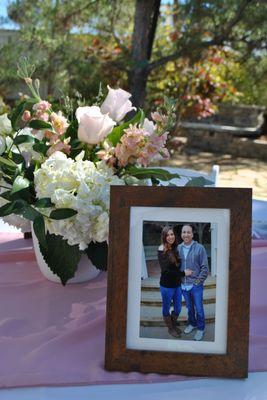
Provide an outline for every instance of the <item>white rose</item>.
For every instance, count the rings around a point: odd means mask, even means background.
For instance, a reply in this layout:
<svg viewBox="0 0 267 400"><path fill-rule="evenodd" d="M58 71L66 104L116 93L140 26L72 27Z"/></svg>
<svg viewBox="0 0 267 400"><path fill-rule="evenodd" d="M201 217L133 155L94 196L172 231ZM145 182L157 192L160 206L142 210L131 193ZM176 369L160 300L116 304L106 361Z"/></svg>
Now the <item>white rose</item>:
<svg viewBox="0 0 267 400"><path fill-rule="evenodd" d="M95 106L78 107L76 111L76 117L78 121L79 125L78 130L78 138L83 142L90 144L97 144L103 140L111 131L116 124L108 115L101 112L99 107Z"/></svg>
<svg viewBox="0 0 267 400"><path fill-rule="evenodd" d="M4 115L0 115L0 133L1 135L6 134L8 134L12 132L12 130L11 121L8 119L7 114L2 114Z"/></svg>
<svg viewBox="0 0 267 400"><path fill-rule="evenodd" d="M0 154L1 156L4 152L6 148L6 142L4 137L2 136L0 136Z"/></svg>
<svg viewBox="0 0 267 400"><path fill-rule="evenodd" d="M117 122L121 121L128 112L132 110L136 110L136 108L132 107L132 103L128 100L131 96L131 94L119 88L120 89L113 89L108 86L109 92L106 98L101 106L101 112L104 113L108 113L111 118Z"/></svg>

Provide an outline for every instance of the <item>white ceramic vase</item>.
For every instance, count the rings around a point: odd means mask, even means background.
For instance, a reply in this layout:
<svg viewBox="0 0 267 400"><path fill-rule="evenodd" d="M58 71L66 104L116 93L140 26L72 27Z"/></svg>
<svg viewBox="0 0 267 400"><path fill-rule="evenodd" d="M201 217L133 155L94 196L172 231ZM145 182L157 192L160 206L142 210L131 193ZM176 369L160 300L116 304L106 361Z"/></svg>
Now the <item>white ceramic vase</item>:
<svg viewBox="0 0 267 400"><path fill-rule="evenodd" d="M86 255L82 255L76 271L74 277L68 280L67 284L78 283L86 282L94 278L99 275L100 271L95 267ZM39 244L38 240L35 234L33 228L32 230L33 245L36 257L37 262L40 270L44 276L44 277L53 282L62 283L60 279L57 275L53 273L46 263L40 251Z"/></svg>

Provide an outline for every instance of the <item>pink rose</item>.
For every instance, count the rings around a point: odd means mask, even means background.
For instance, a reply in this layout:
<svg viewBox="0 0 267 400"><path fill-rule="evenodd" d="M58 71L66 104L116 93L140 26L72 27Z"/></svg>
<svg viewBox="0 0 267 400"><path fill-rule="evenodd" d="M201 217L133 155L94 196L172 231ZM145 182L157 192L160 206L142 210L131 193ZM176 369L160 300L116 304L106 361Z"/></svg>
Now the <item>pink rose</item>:
<svg viewBox="0 0 267 400"><path fill-rule="evenodd" d="M76 117L78 121L79 125L78 130L78 138L83 142L90 144L98 144L111 132L113 128L116 124L108 115L101 112L99 107L95 106L87 106L83 107L78 107L76 111Z"/></svg>
<svg viewBox="0 0 267 400"><path fill-rule="evenodd" d="M119 88L120 89L113 89L108 86L109 92L101 107L101 112L104 113L108 113L111 118L117 122L120 122L128 112L132 110L136 110L136 108L132 107L132 103L128 100L131 96L131 94Z"/></svg>

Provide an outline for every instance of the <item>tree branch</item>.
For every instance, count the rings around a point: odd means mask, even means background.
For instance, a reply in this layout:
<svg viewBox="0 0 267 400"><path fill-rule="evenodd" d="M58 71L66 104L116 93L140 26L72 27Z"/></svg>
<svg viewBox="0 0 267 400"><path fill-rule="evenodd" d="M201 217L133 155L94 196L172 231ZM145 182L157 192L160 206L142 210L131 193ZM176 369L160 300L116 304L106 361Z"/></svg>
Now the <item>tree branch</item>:
<svg viewBox="0 0 267 400"><path fill-rule="evenodd" d="M96 1L98 0L91 0L87 2L83 4L84 5L78 8L75 8L75 10L73 10L68 14L63 17L61 21L64 26L67 26L70 20L72 20L75 16L80 14L83 10L85 10L90 6L98 2Z"/></svg>
<svg viewBox="0 0 267 400"><path fill-rule="evenodd" d="M244 0L240 5L236 12L235 16L229 21L227 25L222 31L219 35L215 36L213 40L210 43L210 45L223 45L224 41L228 39L231 32L234 26L238 24L242 18L243 15L246 9L249 4L254 2L256 0Z"/></svg>

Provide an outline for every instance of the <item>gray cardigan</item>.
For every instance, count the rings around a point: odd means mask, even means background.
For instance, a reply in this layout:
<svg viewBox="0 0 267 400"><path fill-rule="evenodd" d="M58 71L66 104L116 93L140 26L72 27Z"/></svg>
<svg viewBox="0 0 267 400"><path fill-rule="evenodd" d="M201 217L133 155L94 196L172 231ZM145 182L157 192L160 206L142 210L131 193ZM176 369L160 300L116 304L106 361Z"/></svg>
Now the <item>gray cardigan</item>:
<svg viewBox="0 0 267 400"><path fill-rule="evenodd" d="M183 252L183 243L178 246L178 252L181 259L181 271L183 271L187 268L193 271L193 275L183 278L183 283L190 284L194 284L196 285L203 284L207 277L209 271L207 255L206 251L203 245L199 244L197 241L193 241L189 251L186 260Z"/></svg>

